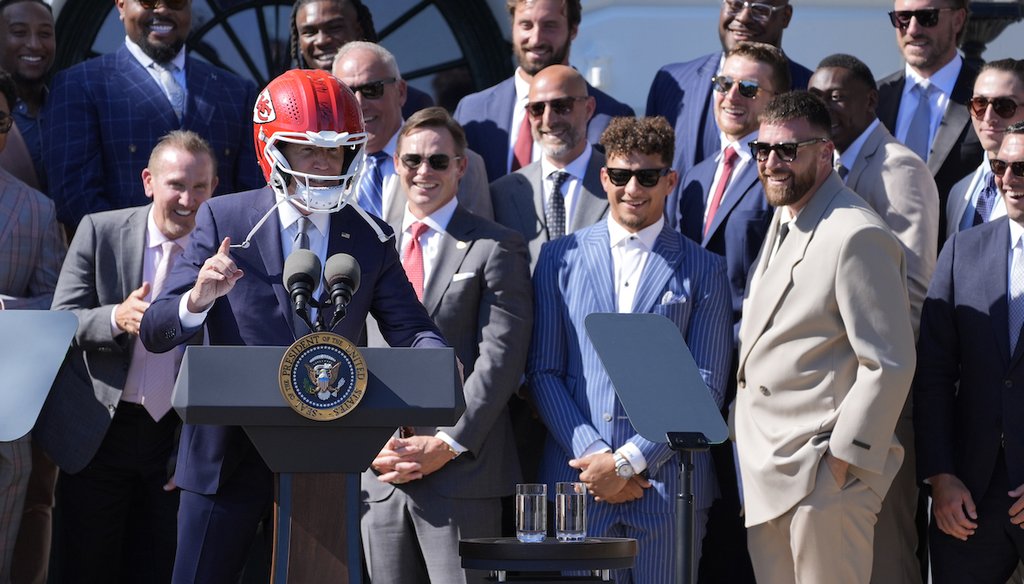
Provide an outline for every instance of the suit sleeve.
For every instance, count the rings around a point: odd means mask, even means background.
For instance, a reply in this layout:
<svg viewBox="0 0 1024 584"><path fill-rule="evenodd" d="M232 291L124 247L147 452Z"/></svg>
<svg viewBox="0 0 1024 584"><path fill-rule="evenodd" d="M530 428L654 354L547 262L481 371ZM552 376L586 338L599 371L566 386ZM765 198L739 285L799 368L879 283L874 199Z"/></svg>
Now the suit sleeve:
<svg viewBox="0 0 1024 584"><path fill-rule="evenodd" d="M954 237L946 243L939 257L936 270L922 310L920 339L918 349L918 364L913 389L914 423L918 479L923 480L941 473L955 474L954 451L956 397L960 375L960 341L954 313L954 261L957 251L958 238Z"/></svg>
<svg viewBox="0 0 1024 584"><path fill-rule="evenodd" d="M572 399L568 385L569 351L580 351L572 334L576 327L570 320L566 301L558 284L559 272L564 247L557 245L560 240L543 246L534 275L534 327L527 365L529 388L541 418L550 433L570 458L577 458L595 441L602 439L601 435Z"/></svg>
<svg viewBox="0 0 1024 584"><path fill-rule="evenodd" d="M41 117L41 133L43 137L43 163L46 170L49 194L56 204L57 219L64 224L74 228L86 214L112 209L111 203L104 193L102 160L101 133L99 114L92 92L82 76L81 68L76 68L69 73L62 73L54 80Z"/></svg>
<svg viewBox="0 0 1024 584"><path fill-rule="evenodd" d="M846 329L846 337L856 357L856 370L853 383L842 401L839 414L829 442L829 449L837 457L857 467L876 473L883 471L894 429L908 394L916 362L916 355L906 289L905 264L901 247L888 230L881 227L866 226L852 232L841 245L835 278L836 300L840 317Z"/></svg>
<svg viewBox="0 0 1024 584"><path fill-rule="evenodd" d="M251 112L256 100L257 89L254 83L248 80L243 80L243 86L246 92L240 114L241 118L239 125L242 134L238 137L239 153L236 162L234 186L236 191L254 190L266 186L267 182L257 160L252 132Z"/></svg>
<svg viewBox="0 0 1024 584"><path fill-rule="evenodd" d="M86 216L82 221L73 239L65 262L61 270L52 305L52 310L69 310L75 314L79 321L74 343L81 349L87 351L102 349L122 352L130 349L129 337L126 333L112 337L110 319L114 305L100 305L97 283L98 264L96 251L98 243L96 224L91 216Z"/></svg>
<svg viewBox="0 0 1024 584"><path fill-rule="evenodd" d="M464 386L466 409L458 423L453 428L440 428L474 454L479 451L499 415L503 413L509 399L520 383L525 367L533 320L533 308L528 256L525 244L517 234L495 243L483 269L481 299L476 320L478 324L479 352Z"/></svg>
<svg viewBox="0 0 1024 584"><path fill-rule="evenodd" d="M477 153L467 149L468 167L465 175L460 182L457 197L461 205L474 214L489 220L494 220L494 211L491 199L484 160Z"/></svg>
<svg viewBox="0 0 1024 584"><path fill-rule="evenodd" d="M677 112L670 112L665 99L667 91L666 87L675 82L671 75L664 69L660 69L656 74L649 89L646 105L646 116L664 116L669 119L670 123L674 123L674 119Z"/></svg>

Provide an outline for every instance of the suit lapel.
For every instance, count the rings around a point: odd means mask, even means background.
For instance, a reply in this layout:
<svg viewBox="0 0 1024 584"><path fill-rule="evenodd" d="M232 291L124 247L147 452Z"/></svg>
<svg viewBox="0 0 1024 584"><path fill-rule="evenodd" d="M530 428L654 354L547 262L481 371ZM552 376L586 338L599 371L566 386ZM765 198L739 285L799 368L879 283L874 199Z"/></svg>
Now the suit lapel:
<svg viewBox="0 0 1024 584"><path fill-rule="evenodd" d="M978 274L984 276L979 283L983 286L985 296L982 305L991 307L989 317L993 334L995 338L995 346L999 347L1001 360L1005 364L1016 363L1024 349L1024 338L1019 340L1015 351L1011 356L1009 344L1009 308L1008 263L1009 253L1008 244L1010 240L1008 218L999 219L999 225L991 229L992 233L983 246L984 253L975 254L978 262ZM987 225L979 228L984 229Z"/></svg>
<svg viewBox="0 0 1024 584"><path fill-rule="evenodd" d="M698 162L697 156L704 158L722 148L716 121L714 117L712 102L711 78L716 74L722 56L722 52L716 52L708 56L707 61L698 69L694 87L696 91L694 96L684 96L684 100L690 97L692 106L688 107L690 118L692 134L701 137L700 143L693 144L699 146L701 151L697 152L694 148L689 148L690 152L686 154L688 161L686 168L690 168Z"/></svg>
<svg viewBox="0 0 1024 584"><path fill-rule="evenodd" d="M895 134L895 126L901 100L906 81L905 74L901 71L898 76L889 83L883 83L879 90L880 94L879 102L876 111L878 117L891 133Z"/></svg>
<svg viewBox="0 0 1024 584"><path fill-rule="evenodd" d="M406 194L400 187L399 180L391 180L388 185L387 192L382 195L387 202L387 208L383 210L384 216L384 220L393 226L397 222L400 226L394 231L399 232L404 214L407 198Z"/></svg>
<svg viewBox="0 0 1024 584"><path fill-rule="evenodd" d="M295 330L293 320L294 316L289 295L280 277L274 278L276 274L283 274L284 259L282 253L280 236L281 228L279 214L275 209L267 220L253 236L251 241L252 251L260 260L253 260L262 264L265 273L269 278L282 315L288 323L290 330ZM259 191L252 208L250 208L248 220L245 224L249 229L259 221L276 202L273 191L267 187Z"/></svg>
<svg viewBox="0 0 1024 584"><path fill-rule="evenodd" d="M122 46L117 53L118 69L111 74L124 80L112 83L134 103L139 119L146 119L149 125L155 128L178 128L180 125L161 86L130 53L126 47Z"/></svg>
<svg viewBox="0 0 1024 584"><path fill-rule="evenodd" d="M927 164L934 177L956 144L965 127L971 123L969 110L966 104L969 100L973 91L973 77L968 64L964 62L952 92L944 115L933 141Z"/></svg>
<svg viewBox="0 0 1024 584"><path fill-rule="evenodd" d="M210 84L218 84L218 74L214 71L204 75L194 72L194 59L187 57L185 74L186 78L187 98L186 109L183 116L183 120L188 128L197 128L204 129L209 127L216 110L216 104L209 100L213 93L207 89Z"/></svg>
<svg viewBox="0 0 1024 584"><path fill-rule="evenodd" d="M128 294L141 285L144 277L144 255L146 247L146 236L148 216L152 204L139 208L126 216L124 225L120 233L118 257L122 259L118 266L123 298L127 298Z"/></svg>
<svg viewBox="0 0 1024 584"><path fill-rule="evenodd" d="M583 255L583 260L582 264L587 276L583 281L587 283L595 299L595 307L594 312L618 313L613 291L614 283L610 247L610 238L606 221L599 221L594 228L586 232L586 236L580 239L580 250Z"/></svg>
<svg viewBox="0 0 1024 584"><path fill-rule="evenodd" d="M605 165L605 156L595 149L592 153L583 179L583 184L576 202L571 224L571 231L576 231L596 223L607 213L609 202L600 181L600 169Z"/></svg>
<svg viewBox="0 0 1024 584"><path fill-rule="evenodd" d="M747 194L753 188L758 184L757 163L752 158L744 167L742 171L736 178L728 189L727 195L723 199L702 242L706 246L715 233L723 224L732 211Z"/></svg>
<svg viewBox="0 0 1024 584"><path fill-rule="evenodd" d="M865 168L869 165L870 161L879 151L883 143L883 125L879 124L871 133L866 140L849 172L846 182L848 187L857 192L857 186Z"/></svg>
<svg viewBox="0 0 1024 584"><path fill-rule="evenodd" d="M441 239L439 254L424 292L423 304L431 316L435 315L441 300L449 287L473 244L472 236L473 226L467 212L460 205L455 211Z"/></svg>
<svg viewBox="0 0 1024 584"><path fill-rule="evenodd" d="M659 235L644 267L634 302L633 313L648 313L652 311L654 306L659 303L662 290L664 290L669 279L675 271L682 258L682 249L676 233L672 232L670 227L666 224Z"/></svg>

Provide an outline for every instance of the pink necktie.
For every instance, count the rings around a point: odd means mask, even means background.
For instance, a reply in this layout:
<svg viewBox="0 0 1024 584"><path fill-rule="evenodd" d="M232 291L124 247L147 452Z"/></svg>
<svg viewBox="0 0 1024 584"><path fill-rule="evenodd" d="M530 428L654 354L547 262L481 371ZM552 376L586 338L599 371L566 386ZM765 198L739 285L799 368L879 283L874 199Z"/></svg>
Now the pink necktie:
<svg viewBox="0 0 1024 584"><path fill-rule="evenodd" d="M424 262L422 245L419 238L427 231L428 227L425 223L415 222L410 225L410 234L409 239L404 247L403 254L403 266L410 282L413 286L418 298L422 301L423 297L424 275Z"/></svg>
<svg viewBox="0 0 1024 584"><path fill-rule="evenodd" d="M515 171L531 163L532 159L532 153L533 139L530 124L530 119L528 114L523 116L523 120L513 149L513 158L511 166L511 171Z"/></svg>
<svg viewBox="0 0 1024 584"><path fill-rule="evenodd" d="M135 358L144 358L144 372L141 390L142 396L142 404L154 420L159 421L171 408L171 396L183 353L183 347L177 347L173 350L158 355L144 350L141 354L136 353ZM167 241L162 244L162 256L154 277L151 296L151 300L155 300L161 292L173 263L183 250L174 241Z"/></svg>
<svg viewBox="0 0 1024 584"><path fill-rule="evenodd" d="M729 183L735 162L738 156L733 148L730 146L725 149L724 154L723 169L714 195L710 203L704 228L704 234L707 234L724 195L724 192Z"/></svg>

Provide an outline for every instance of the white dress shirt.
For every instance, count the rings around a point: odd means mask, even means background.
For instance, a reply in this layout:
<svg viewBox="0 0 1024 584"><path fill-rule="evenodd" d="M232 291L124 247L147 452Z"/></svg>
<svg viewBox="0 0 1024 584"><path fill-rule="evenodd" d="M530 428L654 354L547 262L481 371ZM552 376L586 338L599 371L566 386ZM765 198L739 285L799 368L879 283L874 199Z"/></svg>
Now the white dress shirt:
<svg viewBox="0 0 1024 584"><path fill-rule="evenodd" d="M962 58L958 54L954 59L926 80L922 77L908 65L905 68L905 81L896 122L895 138L905 145L909 127L915 112L919 106L919 101L917 93L913 91L914 87L924 81L940 90L932 93L930 99L931 115L928 144L933 142L935 135L947 108L950 98L963 64Z"/></svg>
<svg viewBox="0 0 1024 584"><path fill-rule="evenodd" d="M159 73L154 65L155 61L143 52L141 48L133 42L126 35L125 40L125 45L129 52L142 66L149 75L154 79L165 95L170 100L171 96L159 77ZM177 67L171 74L182 90L186 105L188 100L188 90L186 82L185 69L186 58L185 57L185 48L183 47L174 58L169 62Z"/></svg>
<svg viewBox="0 0 1024 584"><path fill-rule="evenodd" d="M542 192L542 209L546 210L551 196L551 190L553 186L554 174L559 171L566 171L569 175L562 187L565 206L565 234L572 233L573 218L576 204L582 189L582 184L593 150L589 142L582 154L563 168L558 168L545 157L541 157L541 174L543 183Z"/></svg>

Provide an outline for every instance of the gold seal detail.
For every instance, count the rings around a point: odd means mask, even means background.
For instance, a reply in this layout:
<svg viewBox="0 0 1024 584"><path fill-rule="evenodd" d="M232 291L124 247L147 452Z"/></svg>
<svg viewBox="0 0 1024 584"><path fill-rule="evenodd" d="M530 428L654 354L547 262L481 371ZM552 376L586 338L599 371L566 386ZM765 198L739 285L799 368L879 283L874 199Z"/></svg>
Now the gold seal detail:
<svg viewBox="0 0 1024 584"><path fill-rule="evenodd" d="M368 374L363 356L351 342L342 336L329 332L313 332L295 341L285 352L279 368L279 385L283 396L293 410L307 418L319 421L335 420L349 413L359 404L365 392Z"/></svg>

